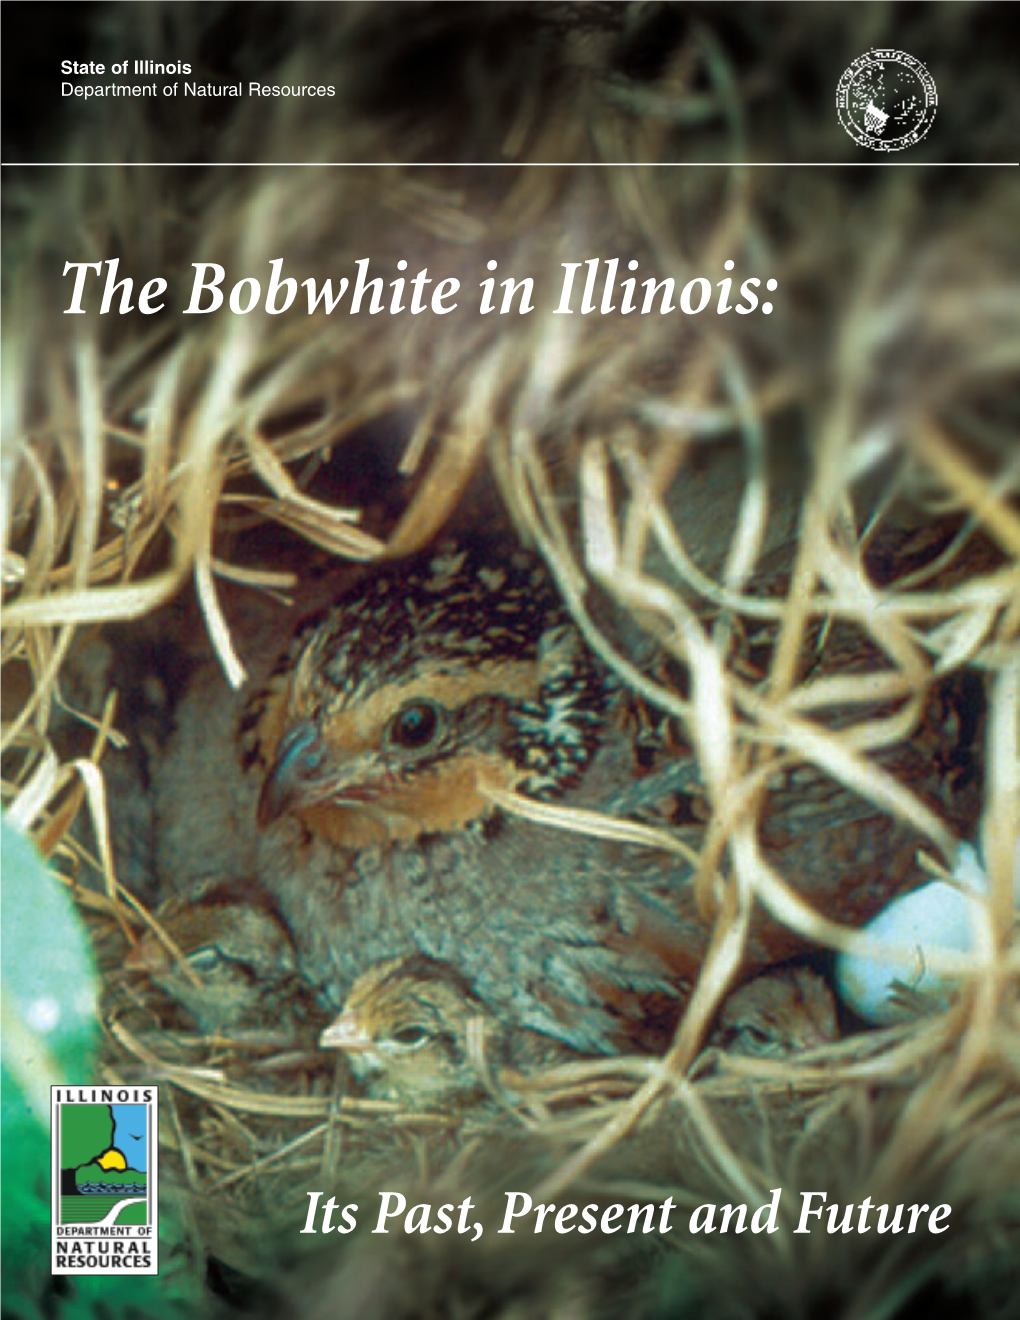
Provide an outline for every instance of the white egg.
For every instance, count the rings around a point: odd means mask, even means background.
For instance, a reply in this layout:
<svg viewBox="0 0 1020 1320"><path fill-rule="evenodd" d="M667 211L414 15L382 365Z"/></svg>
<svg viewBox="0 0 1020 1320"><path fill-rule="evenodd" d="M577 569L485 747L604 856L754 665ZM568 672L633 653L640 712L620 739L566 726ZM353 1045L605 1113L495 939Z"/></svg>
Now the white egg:
<svg viewBox="0 0 1020 1320"><path fill-rule="evenodd" d="M894 997L893 982L898 982L937 1005L946 1004L955 984L954 975L937 964L961 961L939 956L955 952L965 956L976 948L981 924L988 918L984 900L989 886L974 849L964 845L959 852L953 883L937 880L894 900L865 927L866 948L856 953L840 953L836 961L836 982L841 998L863 1018L878 1025L889 1025L911 1016L911 1010ZM1020 855L1017 864L1017 898L1020 903Z"/></svg>

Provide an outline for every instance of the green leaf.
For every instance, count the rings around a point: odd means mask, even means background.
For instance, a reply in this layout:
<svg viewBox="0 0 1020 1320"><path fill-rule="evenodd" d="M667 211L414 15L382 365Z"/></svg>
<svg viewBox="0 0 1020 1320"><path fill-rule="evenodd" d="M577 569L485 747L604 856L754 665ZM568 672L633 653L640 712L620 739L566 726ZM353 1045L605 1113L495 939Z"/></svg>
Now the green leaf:
<svg viewBox="0 0 1020 1320"><path fill-rule="evenodd" d="M28 1111L44 1128L49 1126L49 1086L88 1077L96 1023L96 977L86 937L67 890L50 875L30 840L18 832L5 816L0 825L3 865L2 908L0 912L0 937L2 941L3 1085L3 1126L16 1111Z"/></svg>
<svg viewBox="0 0 1020 1320"><path fill-rule="evenodd" d="M30 1317L41 1313L37 1301L49 1284L50 1162L49 1139L50 1085L89 1080L96 1027L96 979L87 940L69 894L48 871L31 841L17 831L5 815L0 823L3 881L0 893L0 940L2 944L2 1067L0 1071L0 1130L2 1134L2 1227L4 1308L9 1314Z"/></svg>

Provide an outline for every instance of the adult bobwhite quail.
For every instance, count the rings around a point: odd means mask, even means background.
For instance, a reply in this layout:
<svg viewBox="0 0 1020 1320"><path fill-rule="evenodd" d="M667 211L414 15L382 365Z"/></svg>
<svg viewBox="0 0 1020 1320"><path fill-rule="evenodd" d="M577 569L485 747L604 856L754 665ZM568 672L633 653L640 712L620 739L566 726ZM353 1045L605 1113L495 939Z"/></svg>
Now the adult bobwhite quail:
<svg viewBox="0 0 1020 1320"><path fill-rule="evenodd" d="M644 1045L648 1023L657 1034L670 1003L696 976L711 934L711 921L694 903L690 865L676 853L567 831L496 810L483 790L489 785L570 807L674 821L676 835L699 844L705 805L692 752L663 733L652 753L632 696L593 660L538 561L523 553L460 545L384 567L300 631L266 688L250 703L241 731L246 762L259 777L260 878L276 897L295 938L301 969L335 1010L341 1008L354 981L381 960L421 953L451 966L489 1011L590 1053ZM801 765L795 782L774 795L762 839L806 898L830 916L860 925L914 872L917 836L879 809ZM789 931L759 914L747 943L747 972L789 958L803 946ZM900 760L916 784L931 774L930 761L905 747Z"/></svg>

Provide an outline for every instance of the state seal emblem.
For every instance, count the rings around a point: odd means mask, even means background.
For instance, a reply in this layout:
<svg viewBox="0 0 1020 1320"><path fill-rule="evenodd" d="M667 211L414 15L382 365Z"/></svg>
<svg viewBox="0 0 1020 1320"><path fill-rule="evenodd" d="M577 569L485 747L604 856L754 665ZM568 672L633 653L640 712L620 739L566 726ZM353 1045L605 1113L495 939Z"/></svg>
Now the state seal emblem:
<svg viewBox="0 0 1020 1320"><path fill-rule="evenodd" d="M923 63L905 52L889 49L874 49L856 59L844 72L837 89L837 107L841 123L849 135L862 146L881 152L899 151L914 145L926 135L934 121L937 105L937 94L934 81Z"/></svg>
<svg viewBox="0 0 1020 1320"><path fill-rule="evenodd" d="M51 1088L52 1226L52 1273L57 1274L129 1276L158 1273L157 1124L158 1087L56 1086Z"/></svg>

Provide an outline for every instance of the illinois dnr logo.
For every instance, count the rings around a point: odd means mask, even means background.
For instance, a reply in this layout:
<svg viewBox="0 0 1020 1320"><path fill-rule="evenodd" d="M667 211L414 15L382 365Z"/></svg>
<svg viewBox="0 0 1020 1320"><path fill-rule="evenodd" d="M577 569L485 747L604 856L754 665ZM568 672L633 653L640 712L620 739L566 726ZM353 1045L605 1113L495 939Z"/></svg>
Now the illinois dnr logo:
<svg viewBox="0 0 1020 1320"><path fill-rule="evenodd" d="M837 107L840 120L845 130L859 145L883 152L898 151L916 144L927 134L934 120L937 107L937 94L934 81L923 63L905 52L891 49L874 49L857 58L845 71L837 88Z"/></svg>
<svg viewBox="0 0 1020 1320"><path fill-rule="evenodd" d="M54 1274L126 1275L155 1274L158 1269L158 1171L157 1167L158 1087L58 1086L51 1088L52 1240L51 1268Z"/></svg>

